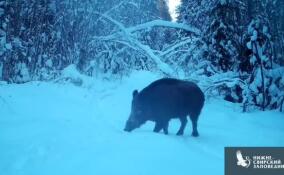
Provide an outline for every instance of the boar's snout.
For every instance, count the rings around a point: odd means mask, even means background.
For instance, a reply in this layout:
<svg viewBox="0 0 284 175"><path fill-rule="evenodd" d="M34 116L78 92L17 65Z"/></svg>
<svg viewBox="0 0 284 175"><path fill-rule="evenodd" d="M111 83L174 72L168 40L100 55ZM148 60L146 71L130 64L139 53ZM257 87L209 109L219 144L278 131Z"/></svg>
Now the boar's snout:
<svg viewBox="0 0 284 175"><path fill-rule="evenodd" d="M141 123L136 119L132 117L130 117L127 121L125 126L124 131L129 132L130 132L139 127L140 127Z"/></svg>
<svg viewBox="0 0 284 175"><path fill-rule="evenodd" d="M124 130L124 131L129 132L130 132L135 129L134 124L134 122L130 120L129 119L126 123Z"/></svg>
<svg viewBox="0 0 284 175"><path fill-rule="evenodd" d="M129 132L130 132L134 129L130 129L130 128L126 126L124 129L124 131Z"/></svg>

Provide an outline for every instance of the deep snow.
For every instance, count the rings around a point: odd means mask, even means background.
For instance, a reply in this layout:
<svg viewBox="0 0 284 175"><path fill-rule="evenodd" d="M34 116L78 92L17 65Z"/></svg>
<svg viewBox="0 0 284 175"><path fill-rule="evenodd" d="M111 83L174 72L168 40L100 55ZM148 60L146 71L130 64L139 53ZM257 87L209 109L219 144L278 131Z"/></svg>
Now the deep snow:
<svg viewBox="0 0 284 175"><path fill-rule="evenodd" d="M131 133L124 132L123 128L129 114L132 92L135 88L140 90L151 82L160 77L147 72L137 72L120 81L114 81L93 80L85 78L81 88L60 80L56 83L32 82L20 85L0 83L0 175L76 175L80 174L89 175L148 175L161 174L165 175L212 174L219 175L224 174L224 146L284 146L284 114L276 111L241 113L241 107L216 98L207 99L199 121L199 127L200 137L196 138L190 137L191 127L189 122L184 136L175 136L179 126L179 120L171 120L168 137L161 133L157 134L152 132L154 124L150 122Z"/></svg>

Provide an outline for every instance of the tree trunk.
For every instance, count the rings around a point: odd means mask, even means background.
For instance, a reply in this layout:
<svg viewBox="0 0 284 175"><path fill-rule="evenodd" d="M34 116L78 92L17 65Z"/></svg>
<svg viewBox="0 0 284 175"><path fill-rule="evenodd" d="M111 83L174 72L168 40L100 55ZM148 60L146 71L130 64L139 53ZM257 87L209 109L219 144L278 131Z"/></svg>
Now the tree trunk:
<svg viewBox="0 0 284 175"><path fill-rule="evenodd" d="M256 42L253 42L253 44L255 48L255 53L256 51L255 55L258 61L257 61L260 67L261 71L262 86L261 89L263 98L261 107L264 112L265 108L265 96L266 98L265 92L265 88L264 77L264 73L262 61L258 53L258 49L257 44Z"/></svg>

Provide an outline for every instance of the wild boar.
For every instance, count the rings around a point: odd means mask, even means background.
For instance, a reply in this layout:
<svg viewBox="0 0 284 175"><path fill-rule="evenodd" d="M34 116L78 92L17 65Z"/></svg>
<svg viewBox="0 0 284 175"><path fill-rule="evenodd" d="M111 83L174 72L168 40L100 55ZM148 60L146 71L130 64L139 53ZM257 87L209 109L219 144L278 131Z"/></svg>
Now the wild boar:
<svg viewBox="0 0 284 175"><path fill-rule="evenodd" d="M151 121L155 122L154 132L159 132L163 129L164 133L168 135L168 129L169 121L174 118L179 118L181 125L176 135L183 135L187 122L187 116L189 116L191 120L192 124L192 136L196 137L200 135L199 134L197 128L197 124L199 116L204 104L205 99L204 95L202 91L195 83L187 81L170 78L164 78L153 82L138 93L138 90L134 90L132 96L133 96L130 116L129 116L124 130L129 132L139 127L147 121Z"/></svg>

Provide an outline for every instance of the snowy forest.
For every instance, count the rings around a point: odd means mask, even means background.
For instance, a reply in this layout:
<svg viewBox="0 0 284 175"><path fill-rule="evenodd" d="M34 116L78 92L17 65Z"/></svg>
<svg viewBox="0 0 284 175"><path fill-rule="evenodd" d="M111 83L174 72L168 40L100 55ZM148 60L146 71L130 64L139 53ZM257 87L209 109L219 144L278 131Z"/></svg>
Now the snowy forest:
<svg viewBox="0 0 284 175"><path fill-rule="evenodd" d="M243 110L247 111L251 108L257 108L263 110L277 109L282 110L284 98L284 72L283 68L284 60L284 0L183 0L177 8L177 21L173 23L166 0L149 0L145 1L135 0L120 1L111 0L106 3L100 0L88 1L65 1L39 0L14 1L0 0L0 39L0 79L12 83L23 83L36 80L45 81L55 80L60 75L62 70L72 64L83 74L94 77L101 77L109 79L118 79L128 75L134 70L147 70L161 73L169 77L177 77L187 79L202 79L210 82L207 86L212 95L223 95L225 100L243 104Z"/></svg>
<svg viewBox="0 0 284 175"><path fill-rule="evenodd" d="M129 175L174 174L180 175L197 174L223 174L224 166L224 146L284 146L284 120L284 0L0 0L0 175L27 175L40 174L44 175L83 174ZM199 121L200 138L189 137L190 124L183 137L178 137L172 134L181 124L174 119L169 128L169 135L153 134L153 123L148 123L131 133L124 132L123 128L131 110L132 93L134 89L141 90L155 80L166 77L195 82L205 94L205 103Z"/></svg>

